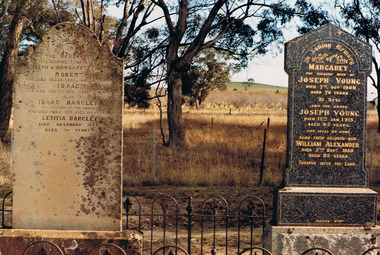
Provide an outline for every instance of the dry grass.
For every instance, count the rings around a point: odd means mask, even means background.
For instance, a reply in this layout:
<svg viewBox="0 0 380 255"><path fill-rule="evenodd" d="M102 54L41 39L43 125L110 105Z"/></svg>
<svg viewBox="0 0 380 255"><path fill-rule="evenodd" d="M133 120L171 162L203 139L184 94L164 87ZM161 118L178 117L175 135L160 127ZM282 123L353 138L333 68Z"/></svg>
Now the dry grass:
<svg viewBox="0 0 380 255"><path fill-rule="evenodd" d="M187 131L187 148L180 151L162 146L162 137L159 131L159 116L154 110L146 111L133 111L127 110L124 115L126 128L124 142L125 157L124 161L125 175L124 181L128 186L141 185L141 183L148 185L153 183L152 171L153 159L152 138L153 130L157 130L156 163L156 184L166 185L166 184L186 186L237 185L248 185L257 184L259 179L264 130L267 126L268 117L270 117L270 129L267 136L266 160L264 182L275 185L281 181L281 172L285 162L286 136L286 111L280 112L242 113L234 110L229 114L229 108L213 112L208 109L197 111L186 111L184 115Z"/></svg>
<svg viewBox="0 0 380 255"><path fill-rule="evenodd" d="M157 130L156 165L155 184L162 185L195 186L232 185L240 185L244 186L257 185L259 181L263 142L264 129L267 128L267 121L270 117L270 124L267 139L264 167L263 185L277 185L281 182L286 158L286 109L272 108L267 106L278 101L278 92L266 97L266 104L259 107L248 105L243 108L235 108L229 104L223 105L210 105L198 111L186 109L184 116L187 129L187 142L188 146L185 150L177 151L162 146L162 137L159 133L159 112L153 109L143 111L133 110L126 110L124 115L125 119L125 158L124 162L125 174L124 182L128 186L151 185L153 181L152 171L153 159L152 138L153 130ZM374 131L374 146L372 168L374 184L380 181L380 149L377 145L380 141L380 134ZM370 130L377 128L377 115L375 109L369 109L368 114L367 168L370 169ZM230 95L235 95L236 91L229 91L220 96L223 100ZM283 93L282 97L286 98Z"/></svg>
<svg viewBox="0 0 380 255"><path fill-rule="evenodd" d="M158 185L195 186L238 185L247 186L259 184L264 132L270 117L270 123L267 137L264 167L263 185L277 185L281 182L286 158L286 92L282 90L266 92L242 91L214 92L205 103L205 107L199 110L184 108L184 117L187 129L187 148L179 150L162 146L162 136L160 132L158 109L153 107L147 110L126 109L124 115L124 182L126 186L152 185L154 181ZM0 187L10 189L10 145L0 144ZM374 150L372 168L374 182L380 182L380 134L374 131ZM377 115L375 110L368 110L368 130L377 128ZM155 179L153 180L153 133L156 129L156 164ZM367 165L370 166L370 132L368 132L367 141ZM246 101L239 106L232 100Z"/></svg>
<svg viewBox="0 0 380 255"><path fill-rule="evenodd" d="M287 92L283 90L279 90L273 89L273 91L263 91L266 93L259 93L256 91L231 91L233 92L215 91L209 95L205 102L207 108L215 109L219 109L228 108L237 109L240 111L246 111L251 112L256 109L260 111L263 109L266 109L272 111L281 111L287 108Z"/></svg>
<svg viewBox="0 0 380 255"><path fill-rule="evenodd" d="M376 184L380 184L380 145L379 147L380 141L380 133L376 131L378 127L377 113L375 109L373 109L368 111L367 128L367 169L372 170L372 183ZM372 140L372 158L371 155L371 138ZM372 159L372 165L371 163L371 158Z"/></svg>

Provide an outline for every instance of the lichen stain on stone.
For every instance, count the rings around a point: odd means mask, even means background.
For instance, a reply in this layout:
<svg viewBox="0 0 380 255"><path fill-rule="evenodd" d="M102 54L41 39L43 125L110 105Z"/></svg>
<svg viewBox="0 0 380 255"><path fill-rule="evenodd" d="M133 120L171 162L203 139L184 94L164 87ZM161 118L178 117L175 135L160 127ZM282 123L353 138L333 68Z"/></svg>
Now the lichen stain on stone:
<svg viewBox="0 0 380 255"><path fill-rule="evenodd" d="M96 132L91 136L84 138L79 141L80 145L75 147L78 147L85 153L85 158L83 176L83 186L87 191L87 198L83 197L82 199L84 203L81 206L81 212L87 214L104 215L104 213L117 209L119 203L110 199L116 196L114 195L121 192L117 189L121 186L109 188L115 181L121 178L121 173L117 171L117 165L122 163L119 161L113 161L109 158L112 153L102 151L102 147L112 142L107 138L105 133ZM110 164L107 162L113 162ZM116 153L121 153L117 151Z"/></svg>
<svg viewBox="0 0 380 255"><path fill-rule="evenodd" d="M122 88L123 62L110 54L110 50L100 45L87 28L71 24L60 24L50 31L34 53L32 58L25 58L24 66L37 66L43 60L46 53L42 49L53 49L58 55L67 50L66 45L72 47L69 56L76 52L78 62L82 61L86 83L83 89L89 92L84 98L88 100L94 100L101 102L91 114L98 117L97 126L90 132L82 136L78 135L67 139L72 146L67 146L64 151L59 154L59 160L72 162L70 166L76 166L72 173L78 182L71 186L78 190L78 196L74 198L76 202L75 209L76 215L93 214L100 218L104 216L119 217L121 210L120 205L122 160L121 151L122 128L121 123L123 93ZM30 77L35 78L36 74L32 73ZM54 153L49 151L48 156ZM31 144L31 149L35 146ZM74 33L75 37L70 35Z"/></svg>

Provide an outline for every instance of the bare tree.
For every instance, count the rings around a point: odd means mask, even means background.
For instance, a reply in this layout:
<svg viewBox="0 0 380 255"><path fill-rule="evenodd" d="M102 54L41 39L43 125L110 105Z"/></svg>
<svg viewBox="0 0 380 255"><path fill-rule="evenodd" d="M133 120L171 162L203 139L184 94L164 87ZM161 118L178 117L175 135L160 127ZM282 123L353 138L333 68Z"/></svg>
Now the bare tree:
<svg viewBox="0 0 380 255"><path fill-rule="evenodd" d="M117 4L124 3L123 16L117 28L113 42L113 53L117 56L126 59L126 69L130 70L131 76L143 67L145 73L148 66L143 62L155 58L155 63L149 65L151 73L156 67L166 71L167 94L168 98L167 111L170 145L181 147L186 146L186 137L185 126L182 113L182 74L193 58L201 51L210 48L220 51L226 51L245 66L250 55L265 53L268 45L282 37L282 33L279 27L279 23L285 23L293 16L294 12L280 1L273 0L274 4L259 3L255 0L240 0L236 1L222 0L196 0L192 1L186 0L175 1L161 0L120 0ZM83 13L82 22L95 31L94 21L93 8L92 0L81 0ZM137 35L146 33L146 40L139 40ZM162 59L156 56L164 55ZM103 8L103 0L100 7ZM158 26L164 27L158 30ZM249 19L250 24L245 22Z"/></svg>
<svg viewBox="0 0 380 255"><path fill-rule="evenodd" d="M31 0L17 0L17 7L11 23L5 49L0 65L0 79L1 83L0 90L0 102L1 106L0 113L0 138L3 139L6 134L8 130L12 107L12 88L14 76L15 68L15 60L16 60L19 47L20 38L25 20L30 7Z"/></svg>
<svg viewBox="0 0 380 255"><path fill-rule="evenodd" d="M168 6L169 1L161 0L151 0L158 6L159 6L164 14L167 28L169 32L168 40L169 42L166 49L166 60L168 95L168 104L167 109L169 129L169 137L171 145L182 147L186 145L186 139L185 126L182 111L182 75L183 71L197 53L205 49L212 47L218 50L228 51L231 55L235 56L245 62L249 54L254 53L264 53L267 45L273 41L277 40L282 33L277 27L276 17L280 17L284 22L293 15L293 12L288 12L286 8L282 8L281 2L274 4L259 3L253 0L239 1L218 0L210 1L193 1L183 0L179 1L177 6ZM258 24L255 29L251 26L244 23L247 19L256 19ZM261 32L260 40L254 42L252 38ZM173 8L175 13L170 13Z"/></svg>

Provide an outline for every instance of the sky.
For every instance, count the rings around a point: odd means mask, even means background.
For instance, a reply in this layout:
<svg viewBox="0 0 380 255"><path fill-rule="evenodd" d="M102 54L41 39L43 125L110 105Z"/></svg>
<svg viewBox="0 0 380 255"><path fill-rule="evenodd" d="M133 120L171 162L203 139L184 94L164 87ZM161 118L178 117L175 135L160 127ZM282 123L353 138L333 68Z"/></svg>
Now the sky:
<svg viewBox="0 0 380 255"><path fill-rule="evenodd" d="M233 76L231 80L235 82L241 82L246 81L250 78L253 78L255 82L260 83L271 85L281 86L286 87L288 86L288 76L284 69L284 44L279 44L278 46L280 53L276 54L272 52L270 52L264 56L259 56L252 60L249 64L248 68ZM368 78L367 97L368 100L372 100L377 96L377 92L375 88L371 85L371 82ZM284 34L285 42L289 41L299 36L295 29L290 29ZM376 76L373 72L373 76L376 77Z"/></svg>
<svg viewBox="0 0 380 255"><path fill-rule="evenodd" d="M265 56L258 56L249 62L248 68L245 69L231 77L231 81L236 82L242 82L246 81L250 78L253 78L256 83L261 83L271 85L281 86L286 87L288 86L288 76L284 69L284 44L278 44L276 50L268 52ZM296 32L296 27L294 24L285 29L284 34L284 40L285 42L289 41L300 35ZM376 90L372 85L368 85L367 93L368 101L378 96ZM109 14L116 17L121 17L122 8L111 7L107 10ZM330 4L331 1L311 0L311 2L315 1L316 3L327 2L324 4ZM367 82L370 84L370 81Z"/></svg>

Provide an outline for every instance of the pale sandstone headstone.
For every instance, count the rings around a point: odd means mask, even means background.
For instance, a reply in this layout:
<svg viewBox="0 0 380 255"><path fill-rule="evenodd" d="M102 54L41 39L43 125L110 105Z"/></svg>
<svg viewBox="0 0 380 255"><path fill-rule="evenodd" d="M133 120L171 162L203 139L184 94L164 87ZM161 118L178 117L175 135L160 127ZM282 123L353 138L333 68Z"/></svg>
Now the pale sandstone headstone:
<svg viewBox="0 0 380 255"><path fill-rule="evenodd" d="M13 228L22 229L93 230L106 230L119 231L121 227L122 151L123 61L113 56L108 47L102 46L88 28L70 23L56 25L48 31L39 45L18 63L15 82L14 121L14 141Z"/></svg>

